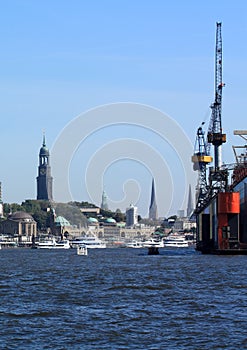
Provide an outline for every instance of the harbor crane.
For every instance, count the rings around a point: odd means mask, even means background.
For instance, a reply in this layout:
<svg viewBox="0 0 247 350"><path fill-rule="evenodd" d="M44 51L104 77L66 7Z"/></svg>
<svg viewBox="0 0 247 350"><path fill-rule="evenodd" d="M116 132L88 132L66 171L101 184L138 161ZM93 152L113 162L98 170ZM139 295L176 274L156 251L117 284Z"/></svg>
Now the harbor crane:
<svg viewBox="0 0 247 350"><path fill-rule="evenodd" d="M221 27L221 23L217 21L216 36L215 63L215 98L214 102L211 106L212 112L207 137L208 145L208 149L212 143L214 147L214 163L215 171L217 171L221 165L222 162L221 157L221 145L226 142L226 134L222 134L222 122L221 118L222 110L222 90L225 85L222 81L222 44Z"/></svg>
<svg viewBox="0 0 247 350"><path fill-rule="evenodd" d="M221 23L217 23L216 34L215 69L215 97L214 102L211 106L212 111L207 134L207 139L205 140L203 131L201 126L197 131L197 146L192 157L194 165L194 170L199 170L198 197L196 208L194 212L196 219L196 249L205 254L247 254L247 237L246 233L247 221L245 221L245 206L240 203L246 202L245 189L245 181L247 174L247 153L242 151L240 157L236 157L237 165L226 164L222 164L221 155L221 150L222 144L226 142L226 136L222 131L221 111L222 103L222 92L224 85L222 81L222 50ZM213 145L214 151L214 166L207 167L212 159L210 155L210 146ZM228 186L229 171L233 171L232 177L233 181ZM247 134L247 131L237 131L242 138Z"/></svg>
<svg viewBox="0 0 247 350"><path fill-rule="evenodd" d="M211 198L216 193L226 187L226 170L222 171L221 169L221 145L226 142L226 134L222 134L222 123L221 119L222 109L222 90L225 84L222 81L222 47L221 22L216 22L216 37L215 60L215 99L211 106L212 111L207 134L207 142L204 136L204 132L201 125L197 130L196 143L194 154L192 157L193 169L198 171L197 198L196 210L200 210L205 202ZM210 169L210 173L207 179L207 165L212 162L213 159L210 155L211 143L214 147L214 167Z"/></svg>
<svg viewBox="0 0 247 350"><path fill-rule="evenodd" d="M208 193L209 189L207 181L207 165L212 162L212 157L208 154L208 150L204 135L205 134L202 128L202 126L200 126L197 131L197 135L196 140L194 154L192 157L193 166L193 170L198 171L198 181L196 191L196 206L198 210L200 208L203 203ZM203 122L202 125L204 124Z"/></svg>

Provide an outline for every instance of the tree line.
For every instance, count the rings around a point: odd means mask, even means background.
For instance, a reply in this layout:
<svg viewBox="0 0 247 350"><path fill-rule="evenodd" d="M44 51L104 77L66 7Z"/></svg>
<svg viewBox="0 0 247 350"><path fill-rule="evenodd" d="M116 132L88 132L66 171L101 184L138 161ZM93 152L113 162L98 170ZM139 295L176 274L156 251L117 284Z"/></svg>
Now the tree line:
<svg viewBox="0 0 247 350"><path fill-rule="evenodd" d="M125 221L125 214L122 213L120 209L118 209L114 212L109 210L104 210L100 209L100 214L93 213L83 214L80 209L87 208L98 208L94 204L87 202L77 202L77 201L66 203L60 203L52 202L44 200L32 200L28 199L20 204L14 203L4 203L3 207L4 215L4 220L11 214L18 211L23 211L29 213L34 219L37 223L38 230L46 230L51 224L52 217L55 213L56 216L62 216L68 220L71 223L69 224L83 227L87 227L87 220L89 216L97 218L100 221L109 218L113 218L118 222Z"/></svg>

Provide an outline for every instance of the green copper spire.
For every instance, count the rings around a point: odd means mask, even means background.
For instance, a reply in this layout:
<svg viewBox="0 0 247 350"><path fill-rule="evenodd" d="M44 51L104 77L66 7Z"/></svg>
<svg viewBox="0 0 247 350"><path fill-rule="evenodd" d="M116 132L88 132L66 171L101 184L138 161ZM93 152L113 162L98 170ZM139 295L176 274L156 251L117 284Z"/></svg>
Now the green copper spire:
<svg viewBox="0 0 247 350"><path fill-rule="evenodd" d="M107 196L105 190L103 190L102 196L101 209L105 210L109 210L107 202Z"/></svg>

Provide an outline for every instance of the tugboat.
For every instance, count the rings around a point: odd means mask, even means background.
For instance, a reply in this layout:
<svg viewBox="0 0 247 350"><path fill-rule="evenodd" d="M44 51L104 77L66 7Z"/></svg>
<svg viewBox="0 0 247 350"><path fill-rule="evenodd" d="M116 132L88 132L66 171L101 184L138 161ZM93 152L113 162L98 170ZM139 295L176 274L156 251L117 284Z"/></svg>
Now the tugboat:
<svg viewBox="0 0 247 350"><path fill-rule="evenodd" d="M158 255L159 253L159 248L163 248L164 247L164 243L163 240L160 240L160 237L159 237L153 236L155 237L149 238L151 239L143 242L143 247L147 247L148 249L148 255Z"/></svg>

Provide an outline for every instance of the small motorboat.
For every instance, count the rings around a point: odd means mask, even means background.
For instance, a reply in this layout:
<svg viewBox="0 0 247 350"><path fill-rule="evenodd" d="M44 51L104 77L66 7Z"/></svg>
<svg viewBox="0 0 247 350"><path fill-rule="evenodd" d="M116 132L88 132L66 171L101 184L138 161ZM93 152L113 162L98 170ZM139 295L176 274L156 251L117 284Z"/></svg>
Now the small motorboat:
<svg viewBox="0 0 247 350"><path fill-rule="evenodd" d="M128 243L127 243L126 247L129 248L143 248L143 242L139 241L133 241Z"/></svg>
<svg viewBox="0 0 247 350"><path fill-rule="evenodd" d="M77 248L77 255L88 255L88 252L87 247L84 243L84 245L78 245Z"/></svg>

